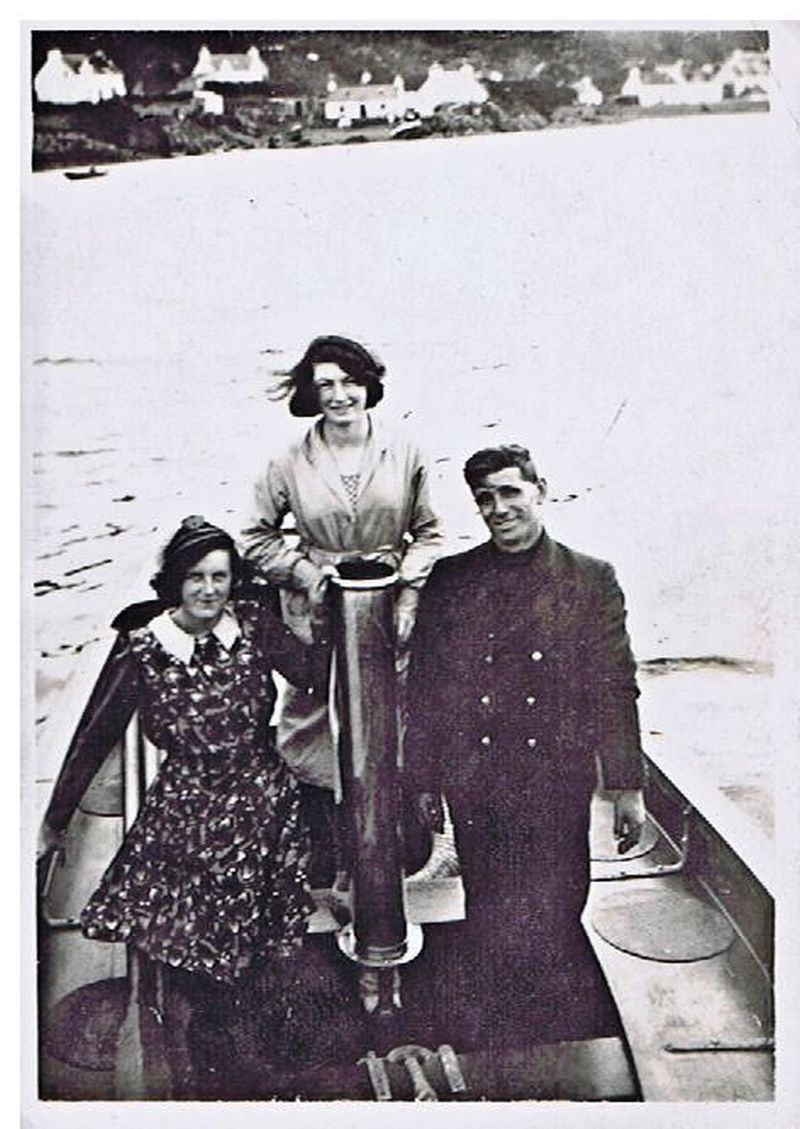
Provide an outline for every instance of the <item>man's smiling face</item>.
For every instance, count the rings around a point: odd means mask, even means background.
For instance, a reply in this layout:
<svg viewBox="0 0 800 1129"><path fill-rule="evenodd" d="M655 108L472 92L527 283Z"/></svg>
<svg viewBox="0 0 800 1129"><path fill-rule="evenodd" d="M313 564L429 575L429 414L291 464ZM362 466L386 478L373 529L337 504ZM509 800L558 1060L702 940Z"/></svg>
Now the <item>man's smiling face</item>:
<svg viewBox="0 0 800 1129"><path fill-rule="evenodd" d="M487 475L473 493L480 512L498 549L508 552L520 552L532 547L538 539L543 527L540 518L540 508L546 495L546 485L544 481L531 482L524 477L519 466L507 467Z"/></svg>

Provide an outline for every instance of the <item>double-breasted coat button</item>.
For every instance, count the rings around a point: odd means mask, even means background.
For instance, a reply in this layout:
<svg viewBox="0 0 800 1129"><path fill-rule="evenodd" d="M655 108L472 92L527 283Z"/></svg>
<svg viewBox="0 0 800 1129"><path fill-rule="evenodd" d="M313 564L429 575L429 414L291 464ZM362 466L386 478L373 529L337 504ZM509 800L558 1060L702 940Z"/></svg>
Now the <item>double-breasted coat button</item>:
<svg viewBox="0 0 800 1129"><path fill-rule="evenodd" d="M480 699L481 704L485 705L489 705L491 701L491 698L489 694L483 694Z"/></svg>
<svg viewBox="0 0 800 1129"><path fill-rule="evenodd" d="M525 700L527 705L532 706L536 703L536 697L533 695L528 695Z"/></svg>
<svg viewBox="0 0 800 1129"><path fill-rule="evenodd" d="M488 747L491 743L491 739L489 735L485 735L480 739L482 745Z"/></svg>
<svg viewBox="0 0 800 1129"><path fill-rule="evenodd" d="M543 657L542 651L536 650L531 653L530 657L532 661L537 662L541 661Z"/></svg>
<svg viewBox="0 0 800 1129"><path fill-rule="evenodd" d="M484 660L487 664L491 664L493 661L493 656L490 654L488 654L484 656Z"/></svg>
<svg viewBox="0 0 800 1129"><path fill-rule="evenodd" d="M526 743L529 748L534 748L537 743L537 738L531 737L527 739Z"/></svg>

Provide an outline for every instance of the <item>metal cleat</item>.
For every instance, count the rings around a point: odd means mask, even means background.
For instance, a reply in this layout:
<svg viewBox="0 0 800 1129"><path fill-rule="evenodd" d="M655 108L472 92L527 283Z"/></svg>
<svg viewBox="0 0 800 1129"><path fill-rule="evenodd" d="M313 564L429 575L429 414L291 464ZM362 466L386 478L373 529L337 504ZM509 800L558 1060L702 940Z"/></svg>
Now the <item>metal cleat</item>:
<svg viewBox="0 0 800 1129"><path fill-rule="evenodd" d="M439 1045L437 1052L445 1078L452 1093L465 1093L468 1088L461 1070L458 1058L452 1046L448 1044Z"/></svg>
<svg viewBox="0 0 800 1129"><path fill-rule="evenodd" d="M414 1088L414 1101L438 1101L438 1096L428 1080L421 1064L436 1059L436 1054L428 1048L418 1045L405 1045L391 1050L386 1057L387 1061L404 1064L411 1077Z"/></svg>
<svg viewBox="0 0 800 1129"><path fill-rule="evenodd" d="M383 1059L379 1058L374 1051L369 1051L366 1056L358 1060L358 1064L365 1064L376 1101L392 1101L392 1095L390 1083Z"/></svg>

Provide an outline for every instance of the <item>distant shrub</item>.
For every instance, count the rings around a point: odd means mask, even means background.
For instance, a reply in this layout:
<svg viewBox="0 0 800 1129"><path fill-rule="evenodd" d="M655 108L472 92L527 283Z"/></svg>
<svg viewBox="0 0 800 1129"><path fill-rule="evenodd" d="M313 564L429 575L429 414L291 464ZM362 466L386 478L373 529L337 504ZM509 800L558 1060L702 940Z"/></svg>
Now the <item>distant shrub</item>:
<svg viewBox="0 0 800 1129"><path fill-rule="evenodd" d="M169 139L160 121L154 118L146 118L131 124L127 129L125 135L125 147L134 151L151 156L165 157L171 155L171 148Z"/></svg>

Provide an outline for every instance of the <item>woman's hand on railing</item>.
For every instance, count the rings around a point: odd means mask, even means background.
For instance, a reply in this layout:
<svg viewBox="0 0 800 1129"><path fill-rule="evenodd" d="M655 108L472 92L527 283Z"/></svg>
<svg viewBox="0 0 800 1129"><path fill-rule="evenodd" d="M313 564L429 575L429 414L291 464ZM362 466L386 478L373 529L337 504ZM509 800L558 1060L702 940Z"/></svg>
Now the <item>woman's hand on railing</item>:
<svg viewBox="0 0 800 1129"><path fill-rule="evenodd" d="M53 853L63 851L65 838L65 832L54 828L45 820L40 827L38 838L36 858L37 864L45 862Z"/></svg>
<svg viewBox="0 0 800 1129"><path fill-rule="evenodd" d="M323 565L317 571L318 575L310 585L307 590L309 613L312 624L317 625L322 625L326 621L327 596L330 578L336 575L336 567L329 565Z"/></svg>
<svg viewBox="0 0 800 1129"><path fill-rule="evenodd" d="M40 827L37 844L36 865L36 880L37 896L40 904L44 905L47 900L57 865L63 856L64 848L65 832L54 829L45 821Z"/></svg>

